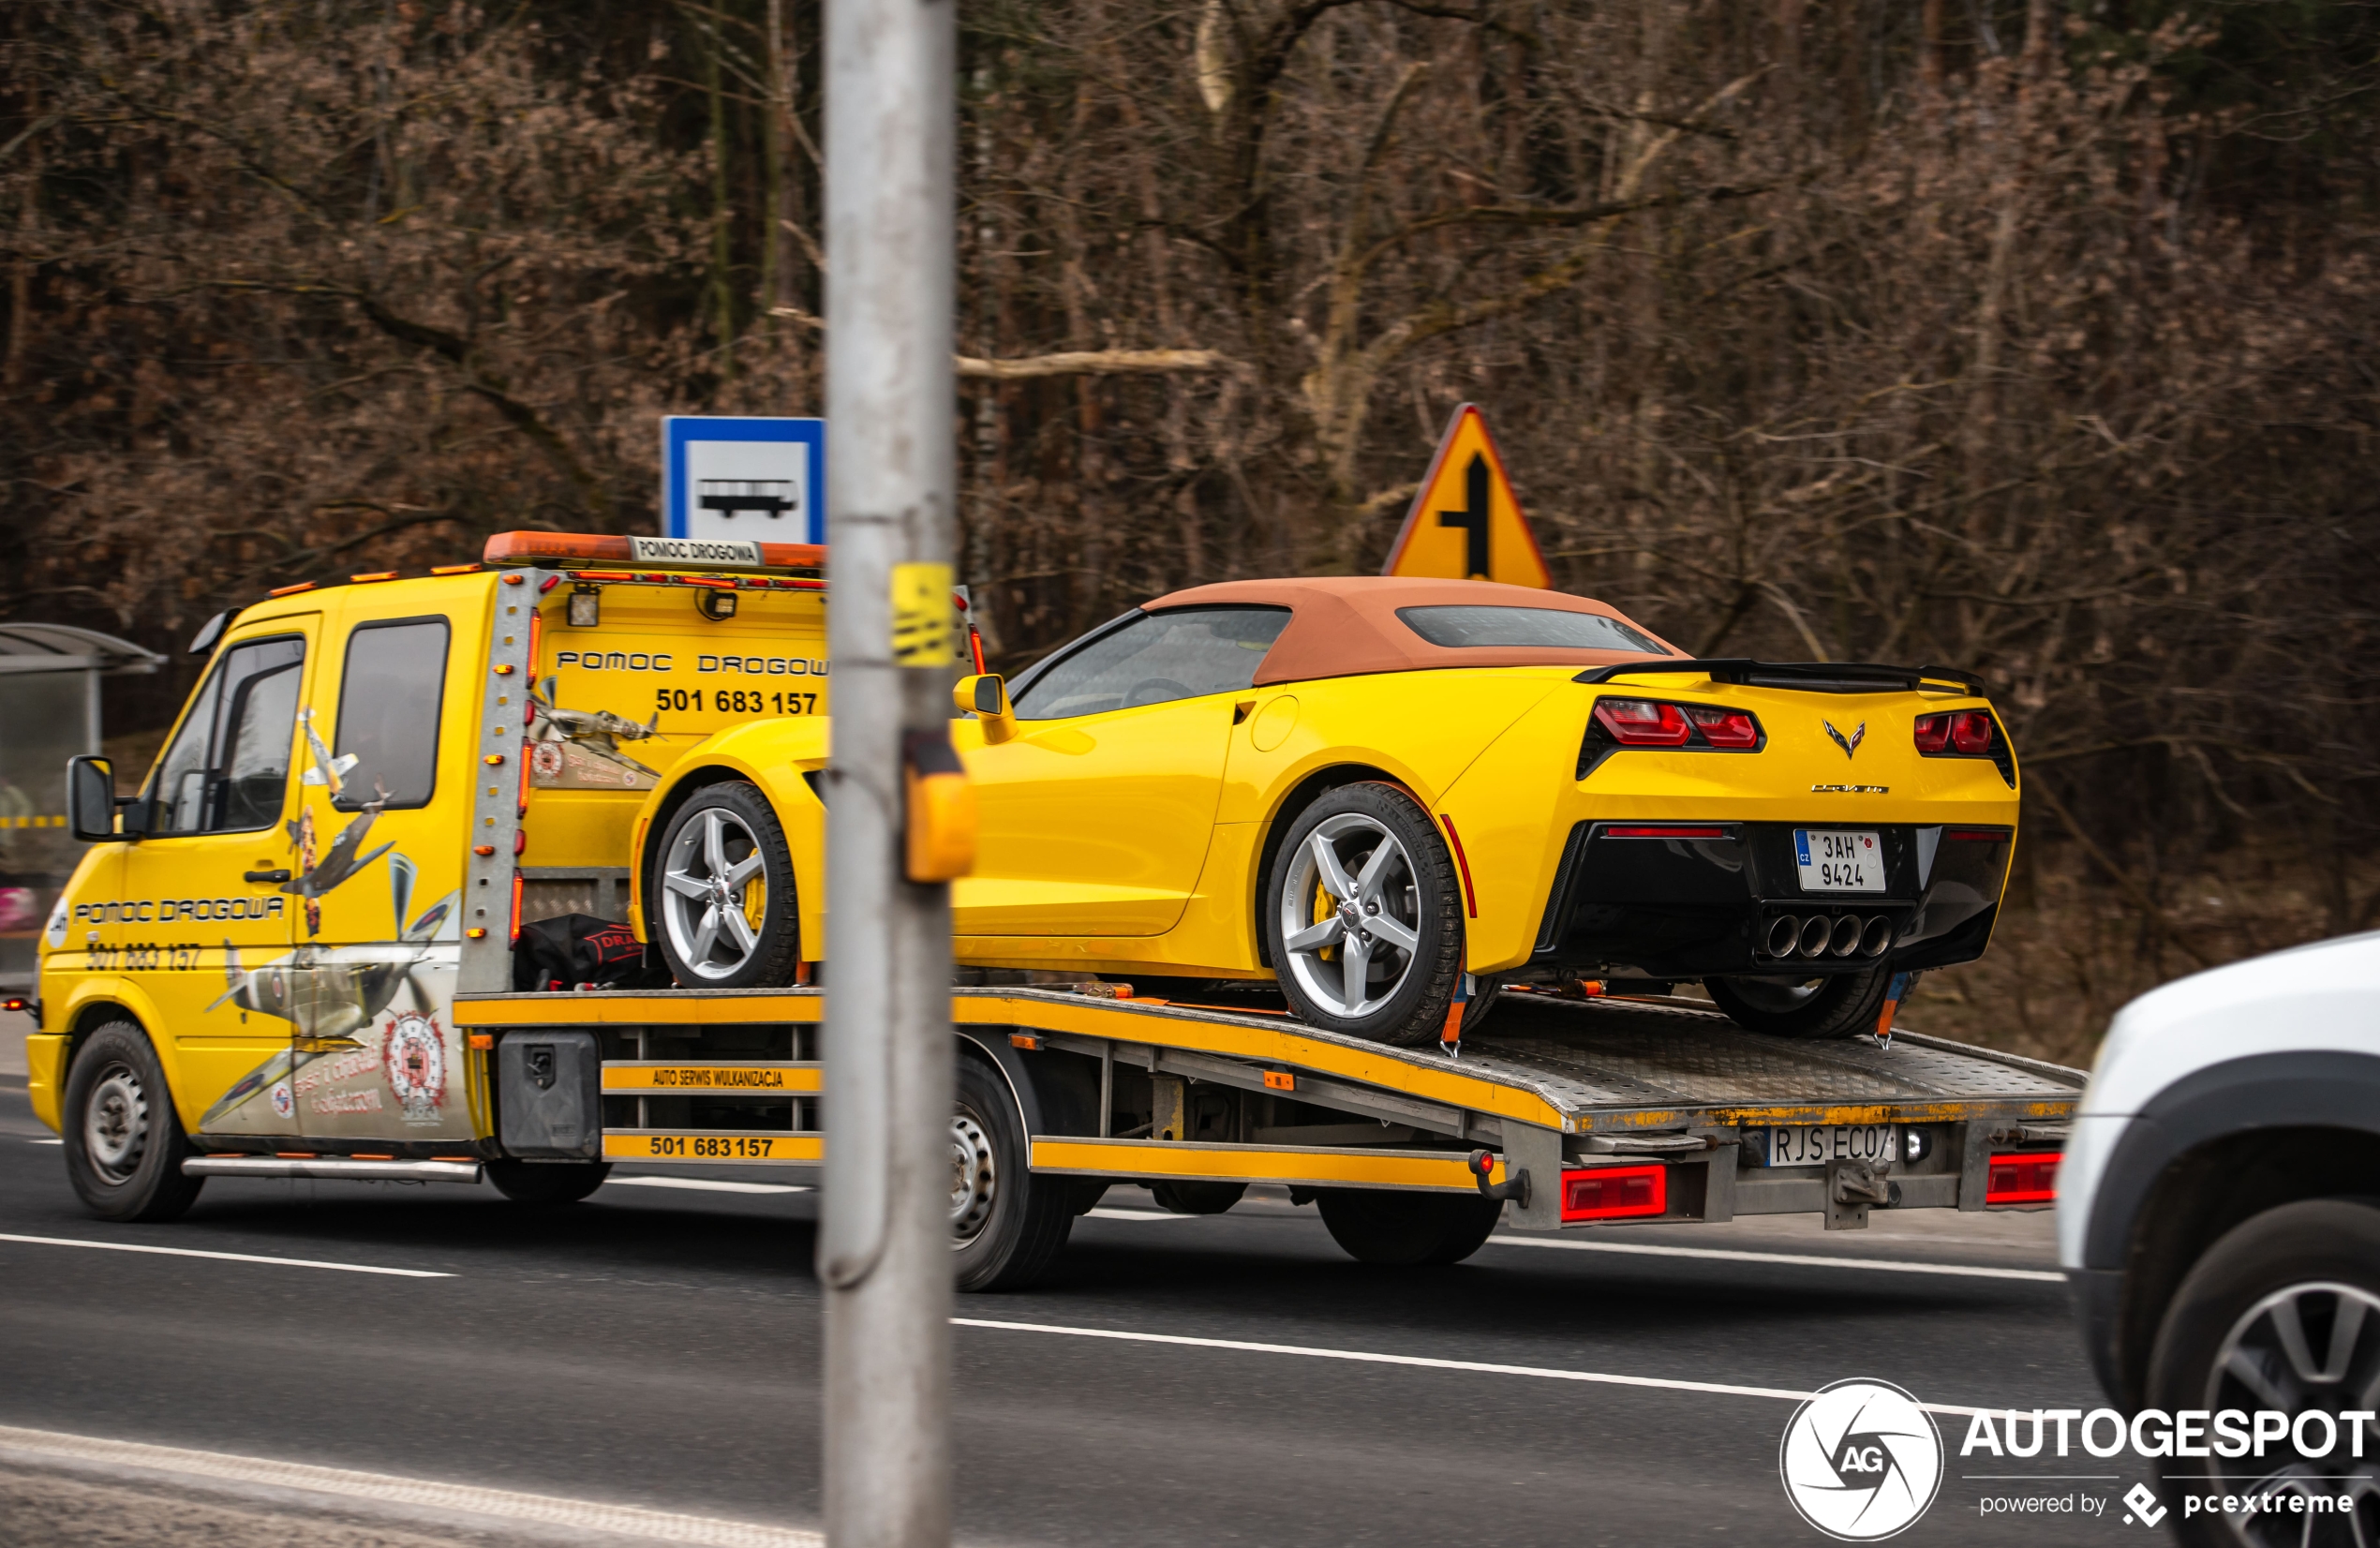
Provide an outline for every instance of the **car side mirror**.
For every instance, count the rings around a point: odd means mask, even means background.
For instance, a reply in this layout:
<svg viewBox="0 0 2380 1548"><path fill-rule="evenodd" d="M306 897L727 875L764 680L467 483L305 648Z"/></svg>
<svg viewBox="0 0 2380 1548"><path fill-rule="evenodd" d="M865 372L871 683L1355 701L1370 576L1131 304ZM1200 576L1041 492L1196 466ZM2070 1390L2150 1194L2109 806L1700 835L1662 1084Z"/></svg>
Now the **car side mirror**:
<svg viewBox="0 0 2380 1548"><path fill-rule="evenodd" d="M961 677L954 689L954 707L963 713L972 713L982 722L985 743L995 745L1013 739L1018 734L1018 724L1001 675L987 674Z"/></svg>
<svg viewBox="0 0 2380 1548"><path fill-rule="evenodd" d="M70 759L67 768L67 823L74 839L88 842L114 841L128 836L116 832L116 801L111 760L101 756L81 755Z"/></svg>

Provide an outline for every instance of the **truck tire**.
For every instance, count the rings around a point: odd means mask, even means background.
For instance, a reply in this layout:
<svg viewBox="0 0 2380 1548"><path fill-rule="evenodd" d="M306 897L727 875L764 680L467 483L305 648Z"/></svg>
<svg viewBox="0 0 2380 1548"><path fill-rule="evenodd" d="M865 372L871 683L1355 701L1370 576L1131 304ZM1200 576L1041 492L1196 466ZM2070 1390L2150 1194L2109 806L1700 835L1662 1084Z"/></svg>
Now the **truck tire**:
<svg viewBox="0 0 2380 1548"><path fill-rule="evenodd" d="M1208 1215L1225 1213L1240 1201L1246 1190L1246 1184L1212 1182L1168 1182L1152 1184L1153 1200L1170 1213L1188 1215Z"/></svg>
<svg viewBox="0 0 2380 1548"><path fill-rule="evenodd" d="M558 1206L580 1202L598 1189L607 1178L612 1165L604 1162L534 1162L509 1158L487 1161L483 1168L487 1181L511 1201L530 1206Z"/></svg>
<svg viewBox="0 0 2380 1548"><path fill-rule="evenodd" d="M962 1293L1024 1288L1039 1278L1064 1246L1078 1211L1076 1180L1032 1175L1022 1116L1003 1077L976 1057L961 1056L958 1062L952 1131L954 1167L951 1213L956 1284Z"/></svg>
<svg viewBox="0 0 2380 1548"><path fill-rule="evenodd" d="M1318 1189L1316 1200L1325 1226L1341 1247L1361 1262L1401 1267L1450 1265L1470 1257L1485 1243L1501 1218L1501 1202L1472 1194L1369 1190Z"/></svg>
<svg viewBox="0 0 2380 1548"><path fill-rule="evenodd" d="M794 870L784 829L760 789L738 780L702 787L677 810L658 846L647 888L657 937L668 966L680 987L711 989L781 986L793 983L799 957Z"/></svg>
<svg viewBox="0 0 2380 1548"><path fill-rule="evenodd" d="M1741 1027L1766 1034L1809 1041L1872 1034L1891 975L1888 967L1867 973L1832 975L1807 980L1752 976L1713 977L1703 986L1718 1007Z"/></svg>
<svg viewBox="0 0 2380 1548"><path fill-rule="evenodd" d="M1300 813L1273 859L1266 884L1263 913L1270 957L1292 1010L1313 1026L1391 1046L1419 1047L1438 1039L1459 984L1465 947L1462 898L1453 866L1426 812L1404 791L1387 783L1367 781L1329 791ZM1346 955L1351 943L1362 949L1360 961Z"/></svg>
<svg viewBox="0 0 2380 1548"><path fill-rule="evenodd" d="M2307 1541L2351 1541L2350 1526L2370 1527L2380 1466L2370 1444L2352 1445L2341 1410L2368 1408L2370 1393L2380 1379L2380 1209L2358 1200L2320 1199L2287 1204L2254 1216L2220 1238L2184 1276L2157 1332L2148 1375L2148 1404L2164 1410L2273 1409L2278 1394L2291 1417L2316 1410L2330 1415L2336 1442L2328 1456L2301 1458L2287 1439L2277 1444L2266 1457L2170 1459L2174 1473L2196 1476L2167 1480L2166 1497L2180 1541L2208 1548L2299 1541L2311 1524L2333 1519L2280 1511L2233 1522L2219 1512L2186 1514L2179 1502L2184 1495L2349 1494L2358 1496L2360 1522L2336 1521L2336 1539L2318 1535ZM2343 1313L2361 1319L2349 1337L2333 1339ZM2258 1372L2265 1392L2253 1390L2236 1374L2243 1368Z"/></svg>
<svg viewBox="0 0 2380 1548"><path fill-rule="evenodd" d="M192 1154L155 1051L141 1027L128 1020L105 1023L82 1039L67 1076L61 1116L67 1165L73 1190L92 1214L109 1220L163 1222L182 1215L200 1194L205 1179L184 1175L183 1161Z"/></svg>

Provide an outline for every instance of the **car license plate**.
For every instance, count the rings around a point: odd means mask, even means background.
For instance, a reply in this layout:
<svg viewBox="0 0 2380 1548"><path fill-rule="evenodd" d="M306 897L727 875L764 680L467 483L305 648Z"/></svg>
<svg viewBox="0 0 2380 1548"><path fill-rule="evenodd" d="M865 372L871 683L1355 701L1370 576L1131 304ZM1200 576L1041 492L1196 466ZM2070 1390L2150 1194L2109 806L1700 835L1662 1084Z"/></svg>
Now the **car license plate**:
<svg viewBox="0 0 2380 1548"><path fill-rule="evenodd" d="M1816 1165L1841 1158L1886 1164L1899 1157L1899 1139L1897 1124L1852 1125L1795 1125L1768 1128L1763 1166Z"/></svg>
<svg viewBox="0 0 2380 1548"><path fill-rule="evenodd" d="M1805 893L1821 892L1882 893L1885 889L1882 853L1876 830L1795 829L1793 835L1800 885Z"/></svg>

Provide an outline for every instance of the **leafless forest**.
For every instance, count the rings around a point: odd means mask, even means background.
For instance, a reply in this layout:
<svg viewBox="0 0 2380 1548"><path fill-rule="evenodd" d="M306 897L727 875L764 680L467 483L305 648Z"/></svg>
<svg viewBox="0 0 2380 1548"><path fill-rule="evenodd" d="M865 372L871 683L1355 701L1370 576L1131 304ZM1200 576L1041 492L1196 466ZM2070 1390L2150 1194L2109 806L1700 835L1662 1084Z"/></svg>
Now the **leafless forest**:
<svg viewBox="0 0 2380 1548"><path fill-rule="evenodd" d="M2122 997L2196 965L2380 921L2374 825L2380 276L2374 254L2380 11L2311 0L971 0L961 7L962 566L1009 666L1150 594L1204 578L1376 568L1451 406L1485 407L1563 587L1605 598L1702 652L1957 663L1990 675L2027 766L2029 842L1993 957L1929 981L1913 1021L2080 1058ZM169 647L215 609L297 580L455 560L502 528L651 529L661 412L816 411L823 317L816 1L19 0L0 24L0 265L7 273L0 406L7 617L91 623ZM119 726L162 722L187 676L116 696Z"/></svg>

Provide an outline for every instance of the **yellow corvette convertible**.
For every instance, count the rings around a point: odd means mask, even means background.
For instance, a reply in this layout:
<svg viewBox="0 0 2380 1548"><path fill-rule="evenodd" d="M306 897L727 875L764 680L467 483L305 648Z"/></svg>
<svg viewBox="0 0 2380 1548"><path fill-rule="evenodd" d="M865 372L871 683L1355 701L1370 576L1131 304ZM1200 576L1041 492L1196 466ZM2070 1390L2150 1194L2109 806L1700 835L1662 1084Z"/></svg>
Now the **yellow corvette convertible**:
<svg viewBox="0 0 2380 1548"><path fill-rule="evenodd" d="M1975 959L1986 945L2004 883L2018 808L2017 769L2003 729L1973 678L1932 669L1691 659L1600 602L1486 583L1346 576L1226 583L1170 593L1092 632L1017 677L962 680L953 735L981 813L977 862L952 893L958 960L970 967L1055 970L1162 985L1275 980L1291 1011L1316 1026L1388 1043L1422 1044L1484 1012L1499 984L1606 979L1615 990L1696 981L1746 1027L1816 1038L1871 1030L1893 975ZM824 784L827 720L759 720L692 748L646 802L637 824L639 918L681 984L718 988L795 982L824 949Z"/></svg>

